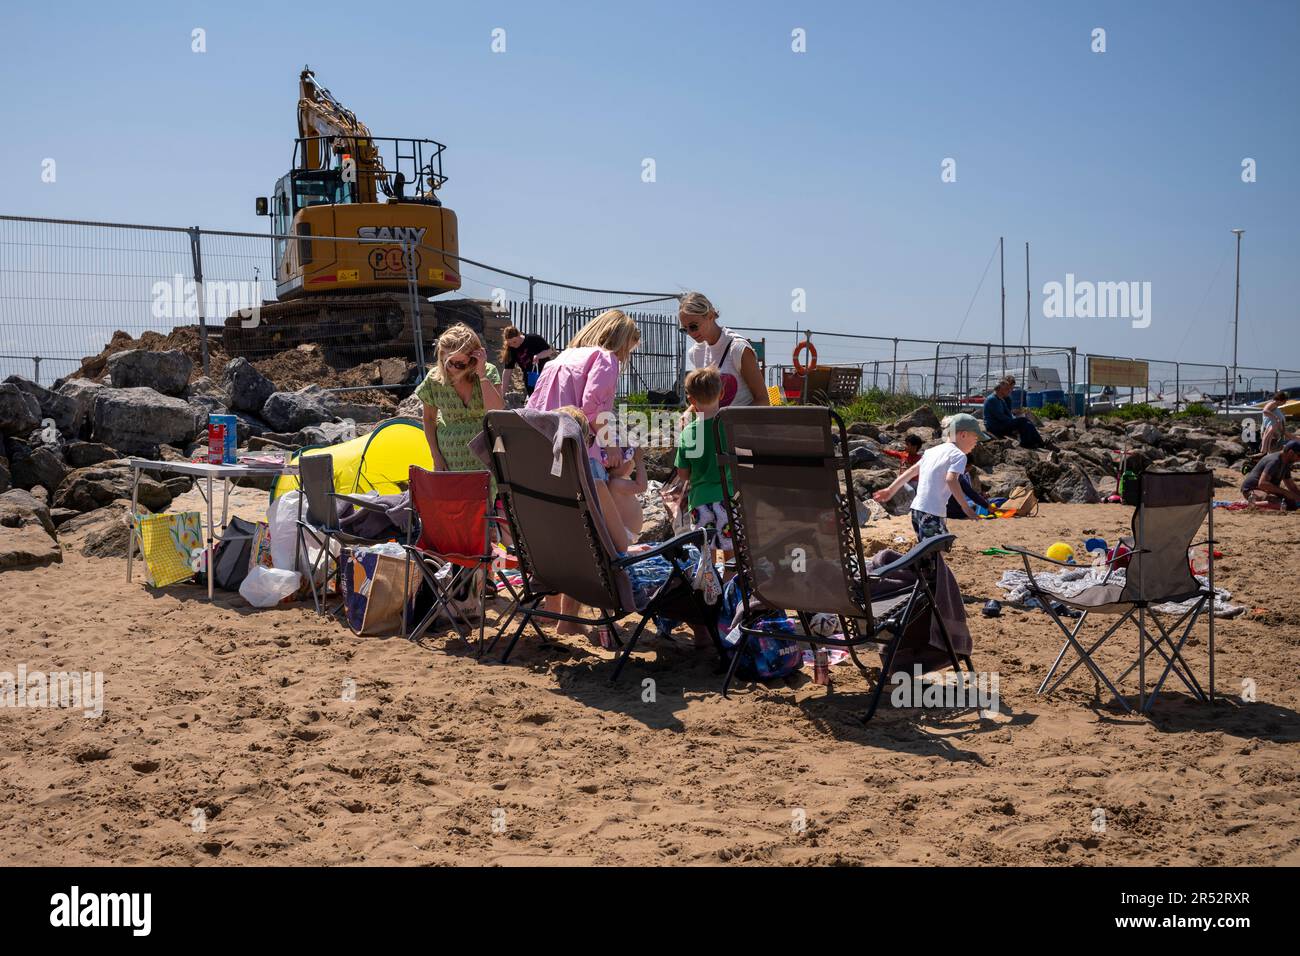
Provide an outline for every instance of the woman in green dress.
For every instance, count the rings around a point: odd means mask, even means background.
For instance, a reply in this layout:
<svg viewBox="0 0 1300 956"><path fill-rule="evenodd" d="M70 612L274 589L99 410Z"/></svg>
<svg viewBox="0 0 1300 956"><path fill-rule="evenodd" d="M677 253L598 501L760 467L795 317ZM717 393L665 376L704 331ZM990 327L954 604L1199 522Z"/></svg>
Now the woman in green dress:
<svg viewBox="0 0 1300 956"><path fill-rule="evenodd" d="M423 427L437 471L483 471L483 465L469 450L469 442L481 431L485 411L502 409L504 404L500 389L501 378L497 367L487 362L487 354L477 334L462 322L445 330L436 342L437 362L415 392L423 404Z"/></svg>

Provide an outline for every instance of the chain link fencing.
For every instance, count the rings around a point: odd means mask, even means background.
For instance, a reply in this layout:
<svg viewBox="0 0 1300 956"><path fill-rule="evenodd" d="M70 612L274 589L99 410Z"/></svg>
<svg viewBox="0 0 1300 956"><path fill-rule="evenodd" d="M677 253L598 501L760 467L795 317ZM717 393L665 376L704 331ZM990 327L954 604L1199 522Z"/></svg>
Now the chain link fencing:
<svg viewBox="0 0 1300 956"><path fill-rule="evenodd" d="M433 359L433 344L440 330L461 320L480 333L494 362L502 351L501 334L508 325L540 335L558 350L589 320L608 308L621 308L637 319L642 343L622 372L621 394L679 390L688 342L677 327L675 293L600 289L528 276L407 240L275 235L189 228L0 216L0 379L15 373L45 384L84 368L87 374L101 374L108 352L132 347L144 337L157 336L148 346L187 350L197 366L214 376L235 355L280 371L296 363L302 375L324 377L325 387L407 387ZM1104 390L1088 381L1088 356L1064 346L1026 347L819 331L798 326L793 328L731 327L755 343L768 385L782 386L798 345L815 348L818 365L859 368L859 390L916 395L950 408L987 393L1001 376L1012 373L1027 390L1181 406L1193 401L1220 405L1265 399L1281 388L1300 392L1300 370L1239 367L1235 381L1230 366L1149 359L1148 388ZM278 280L276 270L287 249L303 263L342 263L337 270L306 270L305 282L331 296L309 295ZM419 293L425 270L456 268L460 289L433 299ZM371 276L392 281L385 292L347 291L351 284ZM508 384L521 389L523 371L516 371ZM298 351L304 346L320 360L307 361Z"/></svg>
<svg viewBox="0 0 1300 956"><path fill-rule="evenodd" d="M318 379L328 388L407 387L432 362L437 334L455 322L464 322L481 335L493 361L499 359L506 325L541 334L560 349L586 321L608 308L622 307L640 323L643 344L623 372L624 392L671 388L680 376L683 350L676 324L676 294L599 289L525 276L410 241L321 236L259 234L205 229L0 216L0 378L15 374L46 384L81 370L95 378L103 373L108 353L138 346L182 349L194 359L196 368L216 377L230 358L242 355L279 380ZM430 299L417 289L426 271L445 268L451 262L461 278L461 290ZM338 267L305 269L303 284L330 295L304 294L275 273L287 250L303 265L337 263ZM353 284L371 277L388 282L386 291L348 291Z"/></svg>

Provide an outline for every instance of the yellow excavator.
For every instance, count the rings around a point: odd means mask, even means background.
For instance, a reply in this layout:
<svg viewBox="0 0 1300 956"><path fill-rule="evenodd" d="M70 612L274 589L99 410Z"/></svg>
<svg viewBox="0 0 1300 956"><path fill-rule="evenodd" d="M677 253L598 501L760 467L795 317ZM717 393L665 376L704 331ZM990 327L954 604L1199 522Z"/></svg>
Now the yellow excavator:
<svg viewBox="0 0 1300 956"><path fill-rule="evenodd" d="M386 354L411 354L414 344L412 297L418 297L424 344L454 321L465 321L481 333L491 312L476 300L454 299L430 304L426 299L461 288L456 214L442 204L436 193L448 179L442 173L443 144L427 139L377 137L315 79L313 71L305 66L299 78L298 129L291 170L276 183L273 196L256 200L257 214L271 217L277 301L263 303L256 320L241 312L224 320L223 344L230 355L264 355L314 341L334 358L359 360Z"/></svg>

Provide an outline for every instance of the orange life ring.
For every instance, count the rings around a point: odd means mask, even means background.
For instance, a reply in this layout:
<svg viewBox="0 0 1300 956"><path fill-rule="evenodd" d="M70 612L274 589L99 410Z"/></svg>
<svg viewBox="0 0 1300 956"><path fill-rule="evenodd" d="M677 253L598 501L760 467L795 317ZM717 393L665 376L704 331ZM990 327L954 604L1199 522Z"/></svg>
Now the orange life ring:
<svg viewBox="0 0 1300 956"><path fill-rule="evenodd" d="M804 340L795 346L792 358L795 372L799 375L804 375L817 367L817 349L810 340ZM806 350L810 360L807 366L800 364L800 355Z"/></svg>

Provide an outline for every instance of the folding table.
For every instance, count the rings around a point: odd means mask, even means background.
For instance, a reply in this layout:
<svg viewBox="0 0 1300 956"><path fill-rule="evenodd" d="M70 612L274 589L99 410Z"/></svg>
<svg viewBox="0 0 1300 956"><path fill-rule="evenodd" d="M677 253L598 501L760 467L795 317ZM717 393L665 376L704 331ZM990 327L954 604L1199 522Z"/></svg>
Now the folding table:
<svg viewBox="0 0 1300 956"><path fill-rule="evenodd" d="M286 462L281 464L212 464L205 462L177 461L157 461L145 459L131 458L127 461L132 471L131 488L131 518L132 526L129 538L127 561L127 581L131 582L136 539L134 521L138 514L138 485L142 471L158 471L191 476L206 481L206 492L201 484L198 488L206 503L205 565L208 569L207 586L209 601L213 596L213 576L211 572L214 549L213 484L215 479L221 479L223 492L221 526L224 532L228 518L228 497L231 480L243 477L263 477L297 473L297 466Z"/></svg>

